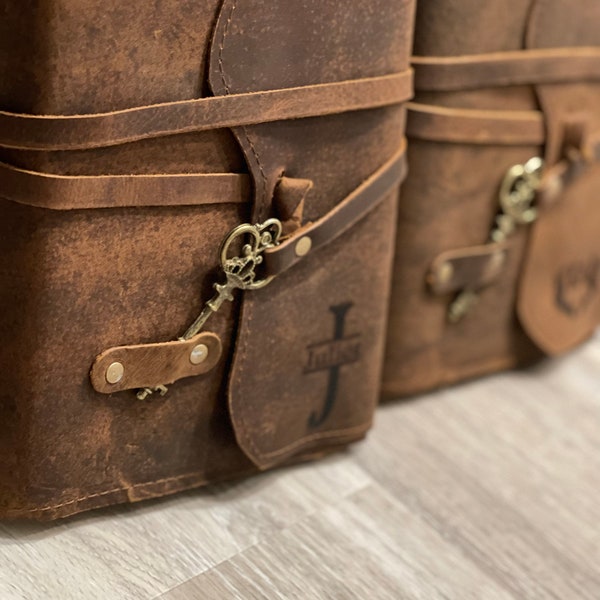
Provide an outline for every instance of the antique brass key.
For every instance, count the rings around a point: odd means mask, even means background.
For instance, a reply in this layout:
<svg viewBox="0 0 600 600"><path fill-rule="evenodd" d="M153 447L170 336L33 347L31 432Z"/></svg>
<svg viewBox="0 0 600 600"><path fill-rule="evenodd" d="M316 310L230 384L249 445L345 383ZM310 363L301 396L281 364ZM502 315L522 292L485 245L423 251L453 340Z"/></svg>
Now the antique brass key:
<svg viewBox="0 0 600 600"><path fill-rule="evenodd" d="M225 283L213 285L217 293L206 304L199 316L179 340L186 341L200 333L209 318L221 308L225 301L233 301L235 290L257 290L263 288L272 281L274 277L258 278L257 268L263 261L264 250L279 245L282 233L282 223L277 219L270 219L263 223L254 225L243 224L235 228L227 237L221 246L220 255L221 268L225 276ZM160 393L163 397L169 389L165 386L152 389L148 388L140 390L137 395L139 400L145 400L155 393ZM233 245L241 240L242 246L240 255L230 256Z"/></svg>
<svg viewBox="0 0 600 600"><path fill-rule="evenodd" d="M544 166L544 162L540 157L535 157L523 164L515 165L509 169L504 178L500 187L499 198L500 210L489 238L489 243L499 244L507 240L516 230L520 226L532 224L537 219L538 211L535 205L536 194L540 186ZM477 302L479 295L479 289L466 288L455 297L448 310L448 320L452 323L456 323L466 316Z"/></svg>

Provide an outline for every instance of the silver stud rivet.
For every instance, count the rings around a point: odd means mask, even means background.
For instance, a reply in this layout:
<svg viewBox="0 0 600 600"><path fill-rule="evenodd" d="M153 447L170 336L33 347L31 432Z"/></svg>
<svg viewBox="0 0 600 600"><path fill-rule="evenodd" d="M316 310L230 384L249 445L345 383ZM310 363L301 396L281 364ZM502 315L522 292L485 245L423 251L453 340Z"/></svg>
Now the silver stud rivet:
<svg viewBox="0 0 600 600"><path fill-rule="evenodd" d="M449 283L454 273L454 268L451 262L445 262L439 267L437 275L439 283L444 285Z"/></svg>
<svg viewBox="0 0 600 600"><path fill-rule="evenodd" d="M119 362L114 362L107 368L106 375L106 379L109 384L113 385L117 384L122 381L125 371L123 364Z"/></svg>
<svg viewBox="0 0 600 600"><path fill-rule="evenodd" d="M298 257L303 257L307 255L310 251L312 247L312 241L310 237L304 235L297 243L295 248L295 252Z"/></svg>
<svg viewBox="0 0 600 600"><path fill-rule="evenodd" d="M208 347L204 344L198 344L192 351L190 355L190 361L193 365L197 365L201 364L207 360L209 352Z"/></svg>

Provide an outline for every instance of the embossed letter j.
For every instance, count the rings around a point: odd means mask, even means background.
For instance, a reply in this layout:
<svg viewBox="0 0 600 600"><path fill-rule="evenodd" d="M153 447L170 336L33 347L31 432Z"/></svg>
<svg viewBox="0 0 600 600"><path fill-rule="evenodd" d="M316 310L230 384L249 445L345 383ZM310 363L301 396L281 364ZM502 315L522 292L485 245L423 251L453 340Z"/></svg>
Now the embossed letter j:
<svg viewBox="0 0 600 600"><path fill-rule="evenodd" d="M342 363L329 365L329 373L325 404L323 409L320 415L314 412L310 415L309 426L312 429L316 428L323 424L329 416L335 403ZM333 313L335 321L334 328L334 336L332 342L343 340L345 333L345 325L347 313L352 307L353 303L346 303L330 307L330 311Z"/></svg>

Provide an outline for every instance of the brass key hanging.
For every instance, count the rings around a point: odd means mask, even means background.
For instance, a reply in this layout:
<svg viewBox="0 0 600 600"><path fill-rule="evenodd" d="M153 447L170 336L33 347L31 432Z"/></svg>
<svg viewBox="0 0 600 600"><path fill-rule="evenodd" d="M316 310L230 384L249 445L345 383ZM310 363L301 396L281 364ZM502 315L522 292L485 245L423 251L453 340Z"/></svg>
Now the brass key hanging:
<svg viewBox="0 0 600 600"><path fill-rule="evenodd" d="M214 285L216 292L212 299L208 301L197 319L179 340L186 341L200 333L209 318L221 308L225 301L232 301L234 290L257 290L263 288L272 281L274 277L258 278L257 268L263 261L263 254L265 250L279 245L282 233L282 223L277 219L272 218L261 224L243 224L235 228L227 237L221 246L220 255L221 268L225 276L225 281ZM137 395L139 400L145 400L155 393L160 393L163 397L169 389L165 386L161 386L153 389L146 388L139 391ZM230 256L233 247L238 241L242 243L241 254Z"/></svg>
<svg viewBox="0 0 600 600"><path fill-rule="evenodd" d="M545 161L538 157L534 157L524 164L515 165L508 170L500 186L499 203L501 211L496 218L489 239L489 243L500 244L512 236L519 226L530 225L537 219L538 211L535 205L536 195L540 185ZM456 323L463 319L478 301L480 290L476 289L466 288L455 297L448 310L448 320L452 323Z"/></svg>

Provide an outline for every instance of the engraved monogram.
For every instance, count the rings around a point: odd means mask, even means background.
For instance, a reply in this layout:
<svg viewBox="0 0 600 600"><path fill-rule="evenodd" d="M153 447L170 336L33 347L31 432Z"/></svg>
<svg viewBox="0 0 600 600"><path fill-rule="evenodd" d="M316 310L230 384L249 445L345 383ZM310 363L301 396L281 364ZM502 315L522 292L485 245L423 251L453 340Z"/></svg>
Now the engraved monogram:
<svg viewBox="0 0 600 600"><path fill-rule="evenodd" d="M565 266L559 270L555 280L556 296L556 304L561 311L572 317L576 317L588 307L600 290L600 257L595 256L590 259L574 262Z"/></svg>
<svg viewBox="0 0 600 600"><path fill-rule="evenodd" d="M310 345L307 349L309 359L303 373L307 374L328 371L328 381L324 406L320 414L315 411L310 416L308 424L310 429L315 429L324 423L330 415L336 401L341 368L356 362L361 358L361 345L360 334L346 336L345 332L347 315L353 306L352 302L329 307L334 317L334 328L333 339Z"/></svg>

